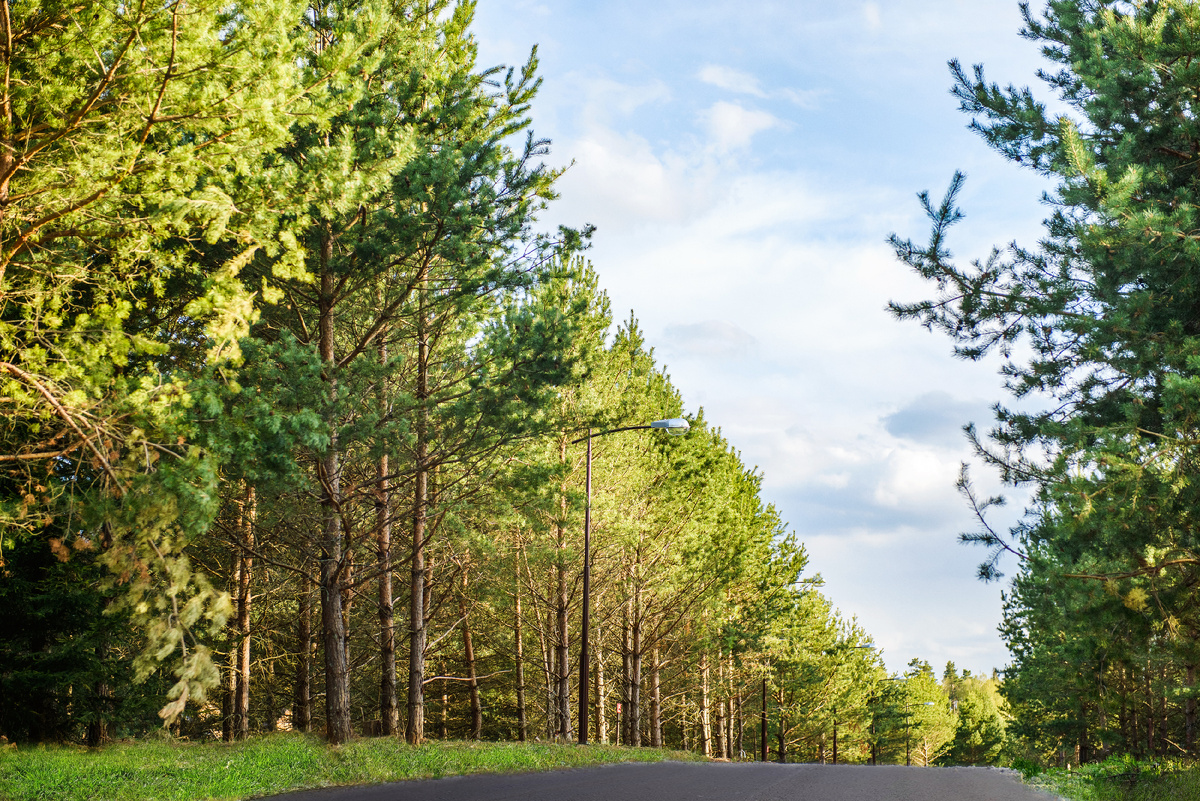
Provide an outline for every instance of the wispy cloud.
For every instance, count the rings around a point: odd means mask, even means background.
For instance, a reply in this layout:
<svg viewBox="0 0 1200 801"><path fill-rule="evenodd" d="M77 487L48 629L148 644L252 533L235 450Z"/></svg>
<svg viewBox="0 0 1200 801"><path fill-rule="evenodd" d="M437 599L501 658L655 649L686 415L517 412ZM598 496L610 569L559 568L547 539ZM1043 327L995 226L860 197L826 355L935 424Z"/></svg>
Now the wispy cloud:
<svg viewBox="0 0 1200 801"><path fill-rule="evenodd" d="M722 65L710 64L701 68L696 75L701 82L733 93L750 96L761 99L782 99L806 110L815 110L821 97L827 94L826 90L803 90L792 88L763 89L758 78L750 73Z"/></svg>
<svg viewBox="0 0 1200 801"><path fill-rule="evenodd" d="M982 401L972 402L958 400L945 391L935 391L921 395L882 419L886 430L893 436L916 442L961 449L965 441L963 426L972 422L985 432L992 422L993 416L988 403Z"/></svg>
<svg viewBox="0 0 1200 801"><path fill-rule="evenodd" d="M751 355L758 345L758 339L732 323L718 320L709 320L698 323L667 326L664 331L664 343L669 353L703 359L722 359L745 358Z"/></svg>
<svg viewBox="0 0 1200 801"><path fill-rule="evenodd" d="M758 78L748 73L724 66L709 64L700 69L698 77L702 82L733 92L761 98L766 98L766 94L759 86Z"/></svg>
<svg viewBox="0 0 1200 801"><path fill-rule="evenodd" d="M710 141L717 151L723 153L747 147L756 134L781 124L780 120L770 113L755 109L748 109L739 104L719 100L702 114Z"/></svg>
<svg viewBox="0 0 1200 801"><path fill-rule="evenodd" d="M863 4L862 9L863 18L868 28L873 31L879 30L882 26L882 19L880 7L876 2L868 2Z"/></svg>
<svg viewBox="0 0 1200 801"><path fill-rule="evenodd" d="M800 108L811 111L818 109L820 99L828 94L827 90L820 89L812 90L780 89L776 94Z"/></svg>

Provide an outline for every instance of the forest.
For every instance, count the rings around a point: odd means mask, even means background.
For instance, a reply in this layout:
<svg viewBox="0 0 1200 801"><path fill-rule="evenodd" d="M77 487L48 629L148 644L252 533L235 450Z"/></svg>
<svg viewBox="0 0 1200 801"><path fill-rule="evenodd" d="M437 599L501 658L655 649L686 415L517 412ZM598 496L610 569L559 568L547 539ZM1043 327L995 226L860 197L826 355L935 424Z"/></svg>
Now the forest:
<svg viewBox="0 0 1200 801"><path fill-rule="evenodd" d="M1197 326L1200 199L1200 146L1195 87L1200 84L1200 5L1179 1L1051 0L1042 11L1023 5L1024 36L1039 46L1048 66L1039 73L1046 94L987 81L982 65L969 70L952 61L953 91L974 130L1001 156L1047 179L1045 232L1037 245L997 247L985 258L962 264L948 251L948 231L963 215L957 200L965 178L956 174L941 204L920 196L932 225L928 244L892 237L898 257L930 283L933 298L892 304L893 314L949 336L959 359L999 358L1009 394L990 431L967 431L981 460L1032 499L1019 524L1009 532L995 529L989 515L1005 498L979 496L965 467L958 486L980 521L962 540L988 549L978 574L985 580L998 580L1007 564L1016 569L1005 599L1002 633L1013 657L1000 688L1011 715L1012 751L1027 758L1069 766L1127 754L1148 761L1195 758L1200 564L1196 522L1200 369L1200 330Z"/></svg>
<svg viewBox="0 0 1200 801"><path fill-rule="evenodd" d="M1039 90L993 83L982 68L951 62L952 91L975 132L1001 157L1046 179L1044 236L964 262L949 252L965 177L956 174L940 203L921 193L930 239L891 238L899 262L927 281L928 299L892 302L891 314L948 336L958 358L999 363L1008 389L989 430L967 429L979 461L1031 500L1011 531L992 525L1003 498L980 495L966 466L958 486L979 524L961 540L984 549L980 579L1007 580L1002 631L1013 661L990 676L916 660L890 675L868 631L832 605L801 541L763 494L764 477L701 411L689 408L632 313L614 315L588 247L600 233L584 222L550 231L540 223L567 165L535 131L531 109L541 83L536 49L517 67L479 65L469 1L399 0L120 3L44 1L0 8L0 597L0 733L8 742L101 745L162 732L184 741L239 741L273 732L307 732L335 746L359 738L599 742L694 751L718 759L917 764L1086 763L1121 754L1149 760L1196 756L1200 544L1195 523L1200 412L1200 172L1200 6L1188 0L1056 0L1024 10L1024 35L1046 58ZM644 426L686 420L681 437Z"/></svg>
<svg viewBox="0 0 1200 801"><path fill-rule="evenodd" d="M562 172L533 130L529 107L540 86L536 51L518 68L480 68L470 30L473 4L441 1L80 3L50 1L10 8L0 18L5 73L0 95L0 550L0 732L9 742L103 744L164 728L177 739L234 741L273 731L315 732L333 745L364 737L593 741L688 749L719 758L994 763L1004 734L997 680L948 667L941 680L917 659L903 676L889 676L866 631L831 606L801 544L762 495L762 478L701 412L687 416L688 432L610 431L684 416L684 402L632 315L618 323L587 255L591 226L546 233L536 225ZM583 586L584 516L589 519L590 587ZM590 658L579 666L586 591ZM587 731L579 731L580 677L587 689Z"/></svg>

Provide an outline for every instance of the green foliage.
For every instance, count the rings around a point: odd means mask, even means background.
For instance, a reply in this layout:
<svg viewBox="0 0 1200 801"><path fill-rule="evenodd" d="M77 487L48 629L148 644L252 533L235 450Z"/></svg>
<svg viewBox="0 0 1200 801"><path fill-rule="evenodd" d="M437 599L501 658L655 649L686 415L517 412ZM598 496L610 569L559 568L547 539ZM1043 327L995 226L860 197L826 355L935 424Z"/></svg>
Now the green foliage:
<svg viewBox="0 0 1200 801"><path fill-rule="evenodd" d="M278 253L277 225L254 203L273 175L262 170L262 157L287 141L293 106L307 95L294 68L305 44L299 28L304 6L283 0L242 6L222 3L135 5L104 3L23 5L4 17L5 38L12 43L0 107L0 188L5 208L0 225L0 446L5 474L0 491L0 522L10 533L60 525L67 546L96 547L121 592L115 600L148 635L138 672L177 655L174 698L201 697L215 670L200 639L206 629L223 624L228 605L182 553L190 542L206 532L217 510L217 468L211 454L190 443L196 437L190 367L203 360L215 369L239 359L237 343L254 317L252 295L237 279L250 258L261 248ZM215 262L199 256L205 251L223 253Z"/></svg>
<svg viewBox="0 0 1200 801"><path fill-rule="evenodd" d="M1044 239L1033 249L1015 245L965 267L954 261L946 245L948 230L963 216L955 204L964 178L957 174L939 206L920 195L933 227L928 245L892 238L898 257L937 287L935 297L914 303L892 303L893 313L947 334L963 359L1001 354L1008 390L1021 409L997 407L997 425L985 437L971 431L979 455L1013 485L1033 488L1032 506L1024 521L1006 536L989 528L984 514L995 501L977 499L965 474L960 484L984 526L962 540L990 548L979 576L998 579L1000 557L1011 552L1021 559L1020 573L1007 600L1004 632L1015 657L1005 688L1027 756L1046 759L1068 747L1086 761L1112 748L1149 754L1196 747L1183 730L1193 696L1197 616L1193 589L1200 553L1193 519L1200 502L1196 479L1197 385L1196 274L1200 181L1192 168L1197 142L1192 104L1200 44L1200 11L1189 1L1138 3L1051 0L1040 14L1024 6L1025 37L1040 44L1053 67L1039 74L1061 110L1052 115L1032 91L988 83L980 66L970 74L953 61L954 93L984 140L1004 156L1054 181ZM1122 709L1142 703L1159 710L1159 732L1140 733Z"/></svg>
<svg viewBox="0 0 1200 801"><path fill-rule="evenodd" d="M160 723L155 713L165 688L161 681L135 685L132 659L141 644L131 637L128 619L124 615L104 613L113 593L98 588L104 573L92 553L77 552L68 559L59 540L54 553L44 536L19 541L8 551L3 580L0 584L0 604L6 611L0 623L0 728L11 741L83 741L103 730L107 736L140 735Z"/></svg>
<svg viewBox="0 0 1200 801"><path fill-rule="evenodd" d="M786 758L823 759L837 738L839 760L865 761L872 746L871 690L881 669L863 631L819 594L804 547L762 495L763 479L699 410L686 437L621 429L684 414L685 403L633 317L616 329L595 269L579 256L592 229L533 233L561 171L544 163L549 144L531 134L530 108L540 84L536 51L519 68L481 68L470 29L473 2L211 3L150 6L34 4L14 12L10 75L0 100L0 518L21 628L2 655L11 668L0 723L12 738L96 742L145 729L145 698L165 693L159 715L177 735L234 739L253 729L322 728L335 743L396 718L387 701L408 650L411 720L423 714L440 736L567 735L578 651L587 433L593 431L591 507L593 665L609 677L594 710L607 740L619 717L625 743L669 743L734 757L746 750L748 689L769 678L772 734ZM40 627L50 609L71 613Z"/></svg>
<svg viewBox="0 0 1200 801"><path fill-rule="evenodd" d="M1152 763L1139 762L1127 756L1115 756L1098 763L1070 768L1054 768L1026 774L1025 781L1033 786L1059 795L1071 801L1191 801L1200 797L1200 771L1190 762L1163 761Z"/></svg>
<svg viewBox="0 0 1200 801"><path fill-rule="evenodd" d="M955 678L951 693L952 701L957 717L957 724L950 749L943 759L948 763L962 765L994 765L999 763L1005 741L1005 725L1000 710L1000 701L995 680L982 680L968 675Z"/></svg>

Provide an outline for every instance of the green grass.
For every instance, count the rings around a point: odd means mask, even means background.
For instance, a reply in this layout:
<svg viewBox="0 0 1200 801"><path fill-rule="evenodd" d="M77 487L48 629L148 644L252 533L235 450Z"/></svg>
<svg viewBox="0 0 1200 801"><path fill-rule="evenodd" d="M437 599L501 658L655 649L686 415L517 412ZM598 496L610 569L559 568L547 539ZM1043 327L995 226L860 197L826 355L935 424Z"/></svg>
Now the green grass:
<svg viewBox="0 0 1200 801"><path fill-rule="evenodd" d="M13 801L71 801L89 799L100 801L194 801L198 799L243 799L307 788L385 782L487 772L525 772L633 761L700 760L690 753L600 745L523 744L437 741L414 748L390 738L360 740L338 747L329 747L314 737L292 734L260 737L234 744L154 741L115 745L95 750L67 747L36 747L4 750L0 758L0 797Z"/></svg>
<svg viewBox="0 0 1200 801"><path fill-rule="evenodd" d="M1071 771L1056 768L1038 772L1026 770L1025 781L1032 786L1049 791L1071 801L1200 801L1200 767L1193 764L1176 763L1156 764L1137 763L1130 759L1113 758L1103 763L1082 766Z"/></svg>

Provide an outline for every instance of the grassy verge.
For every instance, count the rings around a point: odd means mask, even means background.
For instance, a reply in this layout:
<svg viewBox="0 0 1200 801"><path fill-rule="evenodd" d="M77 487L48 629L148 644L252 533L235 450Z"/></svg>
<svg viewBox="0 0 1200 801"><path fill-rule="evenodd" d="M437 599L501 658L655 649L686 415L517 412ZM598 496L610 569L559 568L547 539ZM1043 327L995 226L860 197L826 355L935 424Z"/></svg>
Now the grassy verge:
<svg viewBox="0 0 1200 801"><path fill-rule="evenodd" d="M1200 801L1200 767L1193 764L1174 763L1156 764L1137 763L1131 760L1114 758L1102 763L1083 766L1071 771L1056 768L1038 772L1029 770L1024 773L1026 783L1073 801Z"/></svg>
<svg viewBox="0 0 1200 801"><path fill-rule="evenodd" d="M390 738L362 740L331 748L315 738L298 735L270 735L235 744L208 743L140 742L93 750L66 747L6 748L0 758L0 798L16 801L83 801L183 801L243 799L300 789L338 785L365 784L486 772L525 772L633 761L694 760L699 758L687 753L597 745L436 742L413 748Z"/></svg>

